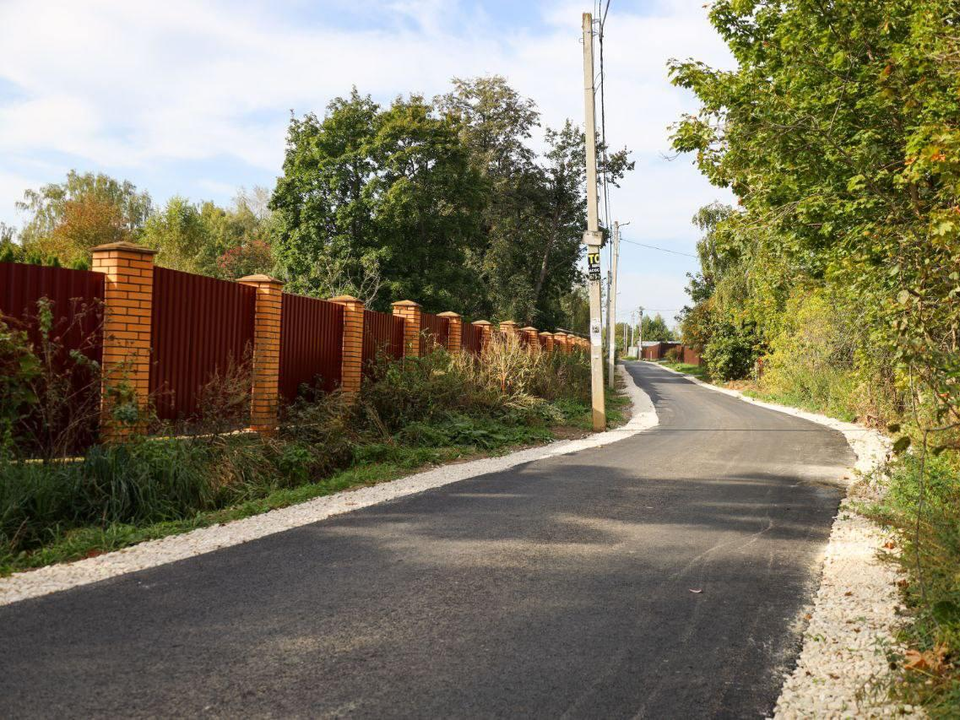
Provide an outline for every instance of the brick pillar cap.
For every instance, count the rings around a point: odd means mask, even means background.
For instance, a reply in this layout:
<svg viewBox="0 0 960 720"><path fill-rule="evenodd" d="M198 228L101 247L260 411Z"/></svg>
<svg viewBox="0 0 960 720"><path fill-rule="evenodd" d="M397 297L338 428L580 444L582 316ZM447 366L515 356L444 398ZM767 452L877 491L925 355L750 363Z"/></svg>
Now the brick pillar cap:
<svg viewBox="0 0 960 720"><path fill-rule="evenodd" d="M487 326L491 325L490 321L484 320L477 320L479 321L474 321L471 323L472 325Z"/></svg>
<svg viewBox="0 0 960 720"><path fill-rule="evenodd" d="M350 295L342 295L330 298L329 302L340 303L356 303L363 304L363 302L359 300L355 297Z"/></svg>
<svg viewBox="0 0 960 720"><path fill-rule="evenodd" d="M411 300L403 300L392 303L392 307L402 306L407 307L423 307L418 303Z"/></svg>
<svg viewBox="0 0 960 720"><path fill-rule="evenodd" d="M527 331L537 331L537 328L536 328L532 326L527 326L523 328L522 329L522 330Z"/></svg>
<svg viewBox="0 0 960 720"><path fill-rule="evenodd" d="M278 285L283 285L284 282L264 274L255 274L239 278L237 282L244 283L266 283Z"/></svg>
<svg viewBox="0 0 960 720"><path fill-rule="evenodd" d="M104 244L91 248L91 252L112 251L138 252L142 254L153 255L159 251L157 250L132 243L124 241L110 243Z"/></svg>
<svg viewBox="0 0 960 720"><path fill-rule="evenodd" d="M539 333L539 335L544 336L550 336L553 334L547 331L543 331Z"/></svg>
<svg viewBox="0 0 960 720"><path fill-rule="evenodd" d="M518 324L514 321L510 320L505 320L507 321L501 321L500 324L501 326L506 325L515 326Z"/></svg>
<svg viewBox="0 0 960 720"><path fill-rule="evenodd" d="M459 318L462 316L456 312L450 311L444 311L446 312L439 313L437 317L455 318Z"/></svg>

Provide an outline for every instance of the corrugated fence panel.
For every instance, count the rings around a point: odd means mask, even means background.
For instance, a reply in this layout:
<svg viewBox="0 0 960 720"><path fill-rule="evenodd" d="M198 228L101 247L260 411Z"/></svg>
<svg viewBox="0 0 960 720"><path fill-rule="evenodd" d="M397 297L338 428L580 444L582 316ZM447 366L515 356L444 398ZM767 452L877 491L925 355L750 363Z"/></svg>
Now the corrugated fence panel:
<svg viewBox="0 0 960 720"><path fill-rule="evenodd" d="M421 355L431 351L437 346L447 347L449 332L449 320L429 313L423 312L421 316L420 351Z"/></svg>
<svg viewBox="0 0 960 720"><path fill-rule="evenodd" d="M381 353L393 359L401 359L403 355L403 341L404 321L400 318L391 314L368 310L364 310L363 361L364 372L368 373L372 361Z"/></svg>
<svg viewBox="0 0 960 720"><path fill-rule="evenodd" d="M462 348L464 352L471 352L475 354L480 354L482 347L482 331L480 327L465 322L462 326Z"/></svg>
<svg viewBox="0 0 960 720"><path fill-rule="evenodd" d="M27 332L31 341L37 346L41 340L37 321L38 299L48 298L52 304L53 322L50 335L62 348L63 356L55 359L71 372L71 379L75 392L91 393L78 403L90 408L99 396L99 386L87 372L68 360L67 354L72 351L79 351L99 364L102 358L102 304L104 288L104 275L97 272L15 263L0 263L0 315L10 326ZM96 438L95 423L91 423L91 429L77 440L82 444L92 443Z"/></svg>
<svg viewBox="0 0 960 720"><path fill-rule="evenodd" d="M296 399L300 385L306 384L312 387L320 380L325 391L332 391L341 382L344 307L338 304L313 298L284 293L282 303L280 374L280 390L282 397L289 401Z"/></svg>
<svg viewBox="0 0 960 720"><path fill-rule="evenodd" d="M151 366L150 387L160 419L175 420L196 415L201 389L218 373L222 378L229 369L247 361L253 345L256 299L256 288L235 283L164 268L156 267L154 277L152 320L153 353Z"/></svg>

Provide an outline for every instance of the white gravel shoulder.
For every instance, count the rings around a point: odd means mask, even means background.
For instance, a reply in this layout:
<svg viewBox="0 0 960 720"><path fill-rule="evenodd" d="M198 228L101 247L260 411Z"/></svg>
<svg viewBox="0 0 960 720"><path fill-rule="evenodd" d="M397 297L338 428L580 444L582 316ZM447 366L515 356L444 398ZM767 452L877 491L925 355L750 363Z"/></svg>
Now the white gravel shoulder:
<svg viewBox="0 0 960 720"><path fill-rule="evenodd" d="M209 527L140 544L96 557L15 574L0 580L0 606L57 592L203 554L323 520L329 517L408 495L486 474L502 471L521 464L602 446L630 437L655 426L658 420L653 404L622 367L617 368L625 382L625 391L632 403L630 420L622 427L574 440L560 441L500 456L444 466L388 482L318 498L307 502L221 525Z"/></svg>
<svg viewBox="0 0 960 720"><path fill-rule="evenodd" d="M803 618L808 622L796 668L787 676L774 713L774 718L853 718L924 717L919 708L890 704L884 685L890 673L886 657L887 650L895 646L894 633L899 620L894 611L898 602L896 583L899 577L893 566L879 561L879 553L891 535L855 511L856 504L882 491L851 475L844 478L850 493L841 503L824 557L821 584L813 605ZM857 457L855 470L864 475L881 466L890 457L891 441L877 431L817 414L744 396L741 392L715 386L685 375L699 385L769 409L803 418L841 431Z"/></svg>

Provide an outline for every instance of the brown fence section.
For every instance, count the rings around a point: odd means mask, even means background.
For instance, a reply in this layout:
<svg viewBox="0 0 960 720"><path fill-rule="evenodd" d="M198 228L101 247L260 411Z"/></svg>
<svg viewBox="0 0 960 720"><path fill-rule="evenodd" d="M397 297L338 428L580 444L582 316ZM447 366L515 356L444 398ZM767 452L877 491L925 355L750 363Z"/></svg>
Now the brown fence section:
<svg viewBox="0 0 960 720"><path fill-rule="evenodd" d="M432 351L437 346L447 347L449 338L449 320L430 313L422 312L421 317L420 340L420 356Z"/></svg>
<svg viewBox="0 0 960 720"><path fill-rule="evenodd" d="M332 391L341 381L344 306L327 301L284 293L282 299L280 366L279 384L281 396L287 400L295 400L301 385L315 386L319 379L323 390Z"/></svg>
<svg viewBox="0 0 960 720"><path fill-rule="evenodd" d="M216 376L222 377L247 361L253 343L256 302L256 289L249 286L158 267L154 271L152 319L152 349L150 387L159 419L174 420L197 415L201 389Z"/></svg>
<svg viewBox="0 0 960 720"><path fill-rule="evenodd" d="M12 328L26 331L31 342L38 348L41 343L41 333L38 321L38 300L49 299L52 316L49 336L58 348L57 356L51 359L58 373L68 372L74 398L71 404L76 410L93 411L97 406L100 391L95 374L68 359L70 352L78 351L99 364L102 360L102 302L104 294L104 275L97 272L15 263L0 263L0 318ZM95 440L96 426L91 417L90 429L78 432L76 440L81 446ZM59 433L60 427L38 427L42 423L51 421L38 418L37 432ZM62 418L63 423L76 422L78 418Z"/></svg>
<svg viewBox="0 0 960 720"><path fill-rule="evenodd" d="M362 360L364 372L368 372L372 361L381 353L393 359L403 358L404 322L400 317L385 313L365 309L364 314L363 347Z"/></svg>
<svg viewBox="0 0 960 720"><path fill-rule="evenodd" d="M101 344L98 335L102 317L102 304L104 285L104 275L96 272L14 263L0 263L0 314L16 328L28 331L33 342L39 342L39 329L37 325L38 301L42 298L50 299L53 317L52 336L58 337L66 350L82 350L88 357L100 361Z"/></svg>
<svg viewBox="0 0 960 720"><path fill-rule="evenodd" d="M471 352L478 355L482 349L482 329L470 323L463 323L462 328L461 346L463 352Z"/></svg>

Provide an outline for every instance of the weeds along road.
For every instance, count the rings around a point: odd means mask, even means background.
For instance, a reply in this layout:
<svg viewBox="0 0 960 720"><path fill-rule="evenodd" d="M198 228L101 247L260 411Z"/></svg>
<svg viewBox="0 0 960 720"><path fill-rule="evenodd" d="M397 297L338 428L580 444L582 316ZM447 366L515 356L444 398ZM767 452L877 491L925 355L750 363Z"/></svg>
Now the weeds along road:
<svg viewBox="0 0 960 720"><path fill-rule="evenodd" d="M799 651L798 619L815 594L821 556L841 494L832 484L855 459L839 433L707 390L655 366L632 364L628 370L656 403L660 427L609 446L546 460L450 485L184 561L0 608L0 716L281 716L757 717L773 710L783 673Z"/></svg>

